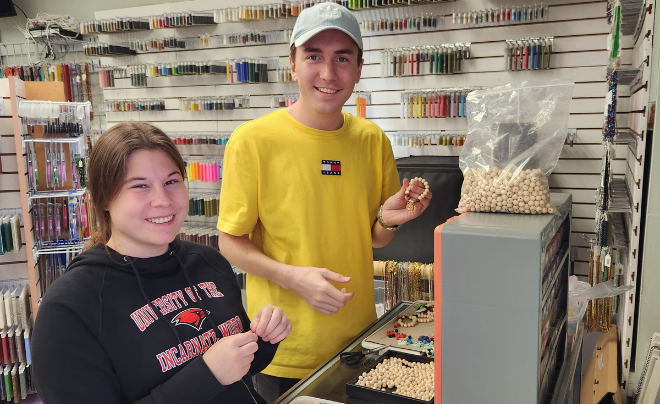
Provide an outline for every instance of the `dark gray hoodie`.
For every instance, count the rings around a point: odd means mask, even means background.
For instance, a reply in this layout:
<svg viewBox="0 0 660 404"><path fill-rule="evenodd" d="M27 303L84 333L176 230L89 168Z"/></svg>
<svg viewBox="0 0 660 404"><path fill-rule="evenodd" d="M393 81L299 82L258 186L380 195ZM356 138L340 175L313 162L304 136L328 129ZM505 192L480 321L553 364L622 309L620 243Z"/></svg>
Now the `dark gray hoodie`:
<svg viewBox="0 0 660 404"><path fill-rule="evenodd" d="M238 283L228 261L214 249L190 242L174 240L166 254L158 257L138 259L121 255L100 244L78 256L69 266L67 273L49 287L40 306L35 324L32 342L34 380L39 394L45 404L188 403L192 404L223 403L260 404L265 402L252 387L251 376L263 370L272 359L278 347L259 338L257 351L249 373L242 380L225 387L214 377L201 356L219 338L249 330L250 322L243 307Z"/></svg>

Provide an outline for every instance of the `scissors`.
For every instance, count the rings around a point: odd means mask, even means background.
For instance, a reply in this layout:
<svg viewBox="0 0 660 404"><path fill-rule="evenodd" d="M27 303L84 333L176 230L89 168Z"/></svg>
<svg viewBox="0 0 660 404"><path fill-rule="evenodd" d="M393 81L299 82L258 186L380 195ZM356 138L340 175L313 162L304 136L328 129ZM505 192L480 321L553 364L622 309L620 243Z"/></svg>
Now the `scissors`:
<svg viewBox="0 0 660 404"><path fill-rule="evenodd" d="M340 361L344 362L347 366L356 366L361 360L363 358L367 355L388 348L388 346L384 346L366 351L350 352L342 352L340 355Z"/></svg>

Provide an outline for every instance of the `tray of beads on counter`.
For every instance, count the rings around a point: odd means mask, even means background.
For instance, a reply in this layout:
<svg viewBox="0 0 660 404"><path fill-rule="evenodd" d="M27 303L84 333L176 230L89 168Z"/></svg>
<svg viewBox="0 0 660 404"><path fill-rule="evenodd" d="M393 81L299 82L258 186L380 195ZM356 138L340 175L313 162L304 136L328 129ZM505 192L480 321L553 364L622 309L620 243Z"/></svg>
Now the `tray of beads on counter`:
<svg viewBox="0 0 660 404"><path fill-rule="evenodd" d="M364 372L347 383L346 388L347 395L379 403L396 404L432 404L434 400L434 359L406 353L389 350Z"/></svg>
<svg viewBox="0 0 660 404"><path fill-rule="evenodd" d="M416 301L399 315L398 315L394 321L382 327L370 335L362 341L362 346L366 349L373 349L387 346L391 350L418 355L434 357L434 303L426 301Z"/></svg>

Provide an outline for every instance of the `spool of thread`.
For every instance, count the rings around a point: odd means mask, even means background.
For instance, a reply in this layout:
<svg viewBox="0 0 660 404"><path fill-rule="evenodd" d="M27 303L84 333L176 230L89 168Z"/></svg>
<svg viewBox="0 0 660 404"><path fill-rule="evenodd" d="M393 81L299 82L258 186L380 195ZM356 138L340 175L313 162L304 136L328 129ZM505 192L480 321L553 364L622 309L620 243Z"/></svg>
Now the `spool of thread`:
<svg viewBox="0 0 660 404"><path fill-rule="evenodd" d="M13 243L14 250L16 251L20 250L21 246L22 246L22 242L20 234L20 224L19 217L18 215L14 215L10 220L11 220L11 227Z"/></svg>
<svg viewBox="0 0 660 404"><path fill-rule="evenodd" d="M221 180L221 162L217 160L191 160L187 162L188 177L188 181L193 181L198 180L204 182L215 182Z"/></svg>

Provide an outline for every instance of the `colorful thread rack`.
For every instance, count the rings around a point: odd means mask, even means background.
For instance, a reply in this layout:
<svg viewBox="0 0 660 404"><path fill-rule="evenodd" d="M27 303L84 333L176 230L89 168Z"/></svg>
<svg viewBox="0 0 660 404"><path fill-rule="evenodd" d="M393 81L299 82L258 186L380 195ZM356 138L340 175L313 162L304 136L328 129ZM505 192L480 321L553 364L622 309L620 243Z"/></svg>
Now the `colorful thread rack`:
<svg viewBox="0 0 660 404"><path fill-rule="evenodd" d="M422 4L442 3L456 0L341 0L341 3L337 0L337 4L340 4L352 10L361 10L373 8L392 6L396 7L401 6L406 6Z"/></svg>
<svg viewBox="0 0 660 404"><path fill-rule="evenodd" d="M290 40L292 28L286 28L282 30L270 31L252 31L235 33L221 34L216 36L218 42L218 46L235 46L240 45L263 44L288 43Z"/></svg>
<svg viewBox="0 0 660 404"><path fill-rule="evenodd" d="M74 189L79 189L83 188L86 181L86 165L84 157L86 151L85 144L82 137L76 138L59 138L23 139L26 151L28 181L31 190L36 190L40 186L43 179L46 179L46 187L54 189L63 188L70 177ZM42 143L44 150L44 165L40 166L35 144ZM64 148L64 144L68 144L69 163L67 163L67 154ZM44 177L40 179L40 172L45 173Z"/></svg>
<svg viewBox="0 0 660 404"><path fill-rule="evenodd" d="M138 53L134 50L133 50L128 46L122 44L106 43L94 42L90 43L86 42L83 44L84 52L85 56L119 56L134 55Z"/></svg>
<svg viewBox="0 0 660 404"><path fill-rule="evenodd" d="M175 50L187 50L198 49L201 47L210 47L211 45L210 37L206 36L201 36L197 37L183 38L175 37L157 38L137 39L133 38L128 40L128 48L132 51L137 53L156 52L161 52Z"/></svg>
<svg viewBox="0 0 660 404"><path fill-rule="evenodd" d="M92 101L91 79L91 75L98 66L92 61L78 61L76 62L39 62L28 65L6 66L0 68L0 78L12 77L13 76L18 77L24 81L42 81L51 82L56 81L63 82L65 97L68 102L79 102Z"/></svg>
<svg viewBox="0 0 660 404"><path fill-rule="evenodd" d="M396 77L419 75L428 73L433 74L451 74L461 72L462 66L462 61L467 60L471 57L471 43L458 43L454 44L446 44L420 47L389 49L385 49L381 51L381 77ZM429 63L428 68L422 68L422 63Z"/></svg>
<svg viewBox="0 0 660 404"><path fill-rule="evenodd" d="M289 83L294 81L292 77L291 71L290 67L286 67L282 68L278 68L277 71L277 82L280 83Z"/></svg>
<svg viewBox="0 0 660 404"><path fill-rule="evenodd" d="M165 101L161 99L135 99L129 100L125 99L123 100L108 100L99 105L101 112L120 112L143 111L165 111Z"/></svg>
<svg viewBox="0 0 660 404"><path fill-rule="evenodd" d="M460 146L464 145L467 134L467 131L399 131L395 133L387 135L392 146L402 146L416 148L421 148L427 146Z"/></svg>
<svg viewBox="0 0 660 404"><path fill-rule="evenodd" d="M79 244L90 236L90 222L87 208L86 197L83 191L69 196L51 196L47 194L35 194L31 196L33 230L35 238L35 243L40 249Z"/></svg>
<svg viewBox="0 0 660 404"><path fill-rule="evenodd" d="M260 59L237 59L227 64L230 66L230 73L236 72L236 80L240 83L264 83L268 82L268 71L269 67L276 68L278 64L278 58L262 58ZM234 83L234 75L231 73L231 82ZM233 65L233 72L231 68Z"/></svg>
<svg viewBox="0 0 660 404"><path fill-rule="evenodd" d="M84 134L89 132L91 106L90 102L75 103L69 102L60 102L40 101L20 100L18 107L18 113L21 118L21 123L28 126L41 125L45 133L53 134L51 133L67 134L67 136Z"/></svg>
<svg viewBox="0 0 660 404"><path fill-rule="evenodd" d="M462 28L466 28L478 26L491 26L498 25L544 21L548 20L549 7L542 4L514 6L513 7L505 6L498 8L473 11L452 11L452 23L458 25Z"/></svg>
<svg viewBox="0 0 660 404"><path fill-rule="evenodd" d="M507 40L505 47L505 68L510 71L525 70L531 70L550 69L551 55L553 51L554 37L547 37L545 38L534 38L514 40Z"/></svg>
<svg viewBox="0 0 660 404"><path fill-rule="evenodd" d="M219 193L217 192L209 193L211 192L202 193L190 192L189 199L189 207L188 216L201 217L209 218L218 216L219 212Z"/></svg>
<svg viewBox="0 0 660 404"><path fill-rule="evenodd" d="M23 243L22 242L20 229L21 223L21 208L12 209L4 209L0 209L0 256L13 251L18 252L21 248Z"/></svg>
<svg viewBox="0 0 660 404"><path fill-rule="evenodd" d="M238 95L234 96L212 97L197 97L180 99L180 111L191 111L195 112L202 111L213 111L241 109L250 108L250 96L242 95Z"/></svg>
<svg viewBox="0 0 660 404"><path fill-rule="evenodd" d="M370 15L364 17L360 24L361 29L364 34L381 34L412 32L421 32L437 30L444 28L444 17L435 15L432 13L423 13L422 15L400 16L393 16L381 17ZM381 10L374 12L370 11L367 13L375 13Z"/></svg>
<svg viewBox="0 0 660 404"><path fill-rule="evenodd" d="M228 142L232 132L191 132L187 133L176 133L168 134L173 140L176 145L226 145Z"/></svg>
<svg viewBox="0 0 660 404"><path fill-rule="evenodd" d="M268 82L268 69L277 69L278 61L277 56L267 58L233 59L210 61L183 61L172 63L160 63L133 65L118 69L115 78L130 77L132 86L145 86L148 77L165 77L191 75L226 74L227 80L233 83L263 83Z"/></svg>
<svg viewBox="0 0 660 404"><path fill-rule="evenodd" d="M115 80L121 78L125 78L129 77L127 71L127 67L103 67L98 70L99 84L101 88L114 88L116 84L115 85Z"/></svg>
<svg viewBox="0 0 660 404"><path fill-rule="evenodd" d="M64 274L70 262L78 255L82 252L84 244L82 242L73 244L58 246L50 246L42 248L36 251L38 259L38 265L40 277L39 280L41 295L45 294L48 287L56 280Z"/></svg>
<svg viewBox="0 0 660 404"><path fill-rule="evenodd" d="M147 67L143 65L133 65L131 66L127 66L126 71L131 80L131 86L136 87L147 87Z"/></svg>
<svg viewBox="0 0 660 404"><path fill-rule="evenodd" d="M187 11L189 12L166 13L159 15L154 15L149 17L150 25L150 29L174 28L215 24L214 15L214 11Z"/></svg>
<svg viewBox="0 0 660 404"><path fill-rule="evenodd" d="M215 19L217 23L222 23L248 21L255 21L275 19L297 17L301 11L314 5L327 2L327 0L283 1L280 3L275 3L259 5L233 7L215 10Z"/></svg>
<svg viewBox="0 0 660 404"><path fill-rule="evenodd" d="M180 228L179 239L197 243L219 249L218 243L219 233L218 229L214 227L206 225L196 225L193 223L186 223Z"/></svg>
<svg viewBox="0 0 660 404"><path fill-rule="evenodd" d="M142 17L125 17L123 18L115 18L96 20L85 21L80 23L80 33L84 35L99 33L115 33L131 31L135 31L150 30L150 23L148 18Z"/></svg>
<svg viewBox="0 0 660 404"><path fill-rule="evenodd" d="M482 88L473 87L471 88L466 88L408 91L401 94L401 119L416 118L462 118L467 117L466 104L466 98L469 92Z"/></svg>
<svg viewBox="0 0 660 404"><path fill-rule="evenodd" d="M277 95L271 96L271 108L282 108L287 107L294 104L299 98L300 94L285 94L283 95Z"/></svg>
<svg viewBox="0 0 660 404"><path fill-rule="evenodd" d="M363 118L366 118L366 106L371 104L371 92L355 92L356 116Z"/></svg>
<svg viewBox="0 0 660 404"><path fill-rule="evenodd" d="M228 68L228 61L208 61L204 62L188 61L181 61L183 62L171 63L162 63L145 65L148 77L164 77L184 75L222 74L227 74Z"/></svg>
<svg viewBox="0 0 660 404"><path fill-rule="evenodd" d="M2 346L0 372L0 400L18 403L21 399L26 399L28 395L36 392L32 382L31 351L32 309L30 301L31 296L27 279L16 279L0 282L0 342Z"/></svg>
<svg viewBox="0 0 660 404"><path fill-rule="evenodd" d="M212 157L205 158L189 158L185 159L187 175L187 181L216 182L222 180L222 158Z"/></svg>

